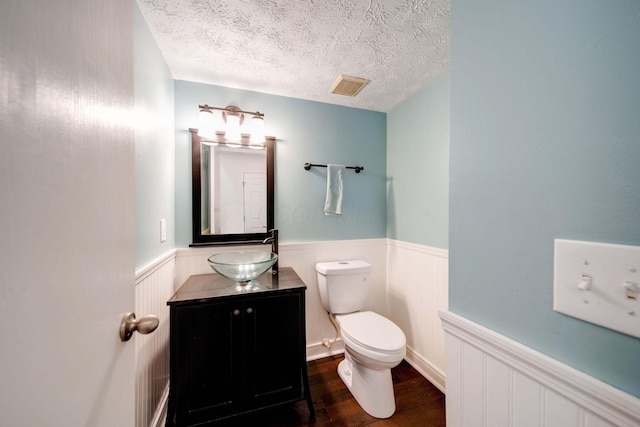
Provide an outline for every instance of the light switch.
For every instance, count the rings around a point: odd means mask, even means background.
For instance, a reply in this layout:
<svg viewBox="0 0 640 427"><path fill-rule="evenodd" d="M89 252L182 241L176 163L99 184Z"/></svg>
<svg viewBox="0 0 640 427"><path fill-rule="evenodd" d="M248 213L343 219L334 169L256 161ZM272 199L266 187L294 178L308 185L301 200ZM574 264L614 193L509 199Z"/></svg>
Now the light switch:
<svg viewBox="0 0 640 427"><path fill-rule="evenodd" d="M160 222L160 242L162 242L166 241L166 233L167 235L166 226L166 219L161 219Z"/></svg>
<svg viewBox="0 0 640 427"><path fill-rule="evenodd" d="M580 280L577 285L578 289L582 291L586 291L590 290L591 286L591 277L589 274L585 274L583 273L580 278Z"/></svg>
<svg viewBox="0 0 640 427"><path fill-rule="evenodd" d="M640 247L633 246L555 239L554 244L554 284L553 309L558 312L626 334L640 338Z"/></svg>

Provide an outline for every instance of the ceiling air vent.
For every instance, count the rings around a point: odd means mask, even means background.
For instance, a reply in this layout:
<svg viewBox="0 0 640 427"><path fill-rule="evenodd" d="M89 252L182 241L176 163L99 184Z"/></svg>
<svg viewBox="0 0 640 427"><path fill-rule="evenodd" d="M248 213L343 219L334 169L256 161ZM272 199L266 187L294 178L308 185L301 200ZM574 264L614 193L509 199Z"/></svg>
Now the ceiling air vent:
<svg viewBox="0 0 640 427"><path fill-rule="evenodd" d="M348 96L352 97L358 94L363 87L367 85L371 81L366 79L344 75L340 74L336 81L334 83L330 91L331 93Z"/></svg>

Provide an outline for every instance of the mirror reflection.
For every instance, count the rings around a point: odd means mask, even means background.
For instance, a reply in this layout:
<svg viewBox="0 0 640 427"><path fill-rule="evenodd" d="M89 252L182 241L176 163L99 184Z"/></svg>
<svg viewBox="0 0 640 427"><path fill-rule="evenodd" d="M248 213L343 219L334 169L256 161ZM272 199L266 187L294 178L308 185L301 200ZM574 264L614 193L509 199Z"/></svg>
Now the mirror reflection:
<svg viewBox="0 0 640 427"><path fill-rule="evenodd" d="M266 160L266 152L265 148L255 149L244 146L230 148L223 144L213 145L206 143L201 143L201 222L200 226L202 235L220 234L262 233L267 231Z"/></svg>

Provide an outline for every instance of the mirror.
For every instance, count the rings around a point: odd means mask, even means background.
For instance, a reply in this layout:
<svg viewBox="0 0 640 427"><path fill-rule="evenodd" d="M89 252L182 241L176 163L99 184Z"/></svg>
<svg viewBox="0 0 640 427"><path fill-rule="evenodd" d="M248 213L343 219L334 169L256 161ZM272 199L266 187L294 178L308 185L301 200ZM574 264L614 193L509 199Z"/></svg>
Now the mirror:
<svg viewBox="0 0 640 427"><path fill-rule="evenodd" d="M261 243L269 235L268 231L274 228L274 137L267 137L264 149L255 149L244 143L236 144L212 143L199 136L197 129L189 129L192 141L192 211L193 243L189 246L200 246L220 244L248 244Z"/></svg>

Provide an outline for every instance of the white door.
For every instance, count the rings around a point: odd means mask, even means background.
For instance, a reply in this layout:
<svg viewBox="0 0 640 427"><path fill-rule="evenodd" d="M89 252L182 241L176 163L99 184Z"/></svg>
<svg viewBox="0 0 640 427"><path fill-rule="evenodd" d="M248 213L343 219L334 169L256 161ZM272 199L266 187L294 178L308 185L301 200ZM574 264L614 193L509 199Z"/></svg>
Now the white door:
<svg viewBox="0 0 640 427"><path fill-rule="evenodd" d="M88 7L87 1L71 0L63 3L23 0L0 3L0 185L0 425L11 427L29 426L126 427L134 425L134 341L120 342L118 328L122 315L134 308L134 169L133 130L124 118L131 116L133 101L132 64L132 2L100 2L99 7Z"/></svg>
<svg viewBox="0 0 640 427"><path fill-rule="evenodd" d="M267 231L267 227L266 210L267 206L266 201L266 174L262 173L251 173L245 172L243 178L244 204L244 233L263 233Z"/></svg>

